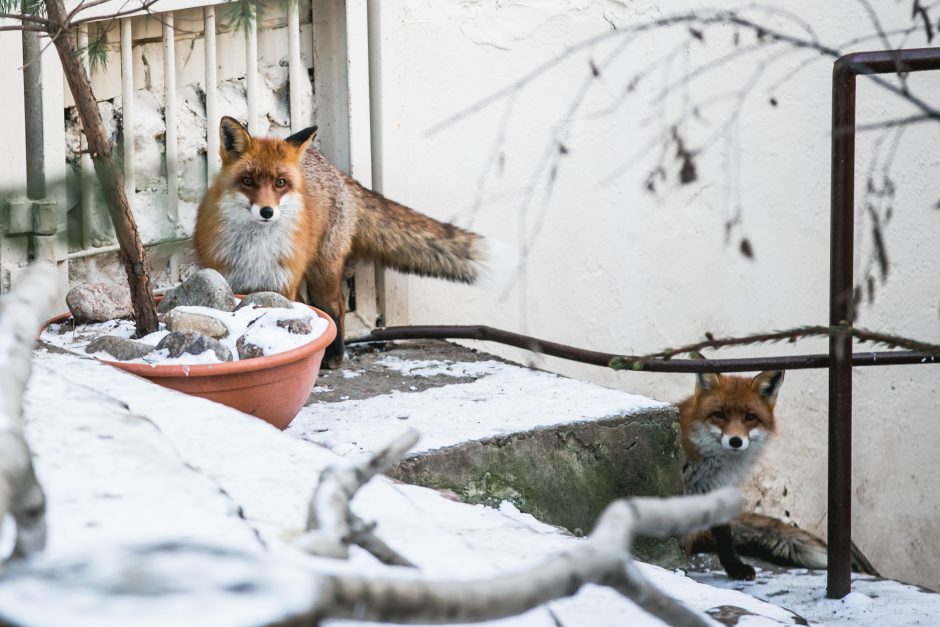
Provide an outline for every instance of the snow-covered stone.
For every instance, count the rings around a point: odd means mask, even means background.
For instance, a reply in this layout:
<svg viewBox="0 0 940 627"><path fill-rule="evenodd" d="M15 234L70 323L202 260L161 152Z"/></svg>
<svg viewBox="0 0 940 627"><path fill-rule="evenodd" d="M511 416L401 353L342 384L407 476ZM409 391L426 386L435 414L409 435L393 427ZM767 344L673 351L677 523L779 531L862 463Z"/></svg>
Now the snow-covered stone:
<svg viewBox="0 0 940 627"><path fill-rule="evenodd" d="M249 294L242 298L236 308L236 310L252 305L258 308L284 308L288 309L292 307L291 301L282 295L276 292L265 291L263 292L257 292Z"/></svg>
<svg viewBox="0 0 940 627"><path fill-rule="evenodd" d="M223 276L215 270L206 268L195 273L178 286L166 292L158 307L158 311L162 313L179 306L198 306L211 308L227 312L233 311L236 305L236 300L229 285Z"/></svg>
<svg viewBox="0 0 940 627"><path fill-rule="evenodd" d="M85 352L89 354L93 354L101 352L105 353L111 358L122 361L129 360L138 359L154 351L153 345L126 338L114 336L102 336L94 339L85 347Z"/></svg>
<svg viewBox="0 0 940 627"><path fill-rule="evenodd" d="M215 339L220 339L228 336L229 332L227 327L222 321L215 317L184 311L179 308L175 308L166 313L165 322L166 328L171 331L189 332L196 332Z"/></svg>
<svg viewBox="0 0 940 627"><path fill-rule="evenodd" d="M169 358L179 358L182 354L201 355L209 351L215 354L216 358L222 362L232 361L232 354L228 347L217 340L202 334L190 331L175 331L165 336L156 346L156 351L167 350Z"/></svg>
<svg viewBox="0 0 940 627"><path fill-rule="evenodd" d="M238 338L236 344L236 348L239 360L256 358L264 356L264 350L262 347L248 341L244 335Z"/></svg>
<svg viewBox="0 0 940 627"><path fill-rule="evenodd" d="M130 290L127 286L113 283L93 283L76 285L69 290L66 296L66 303L72 315L77 322L101 322L131 316L133 312Z"/></svg>

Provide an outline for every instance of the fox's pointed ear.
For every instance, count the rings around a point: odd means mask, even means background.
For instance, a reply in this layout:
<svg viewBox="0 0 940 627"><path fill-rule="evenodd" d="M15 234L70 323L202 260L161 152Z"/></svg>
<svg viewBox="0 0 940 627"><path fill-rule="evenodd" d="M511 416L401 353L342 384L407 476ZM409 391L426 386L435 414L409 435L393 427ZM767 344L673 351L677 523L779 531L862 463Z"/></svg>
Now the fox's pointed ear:
<svg viewBox="0 0 940 627"><path fill-rule="evenodd" d="M220 139L220 154L223 165L225 165L235 161L242 156L249 147L251 143L251 138L246 128L239 122L233 118L225 115L221 120L219 129Z"/></svg>
<svg viewBox="0 0 940 627"><path fill-rule="evenodd" d="M715 389L719 386L721 379L721 375L718 373L696 373L696 392L700 392L711 391Z"/></svg>
<svg viewBox="0 0 940 627"><path fill-rule="evenodd" d="M317 125L300 131L286 138L285 141L297 148L298 152L303 153L316 136L318 129Z"/></svg>
<svg viewBox="0 0 940 627"><path fill-rule="evenodd" d="M752 387L772 406L775 404L777 394L784 378L785 372L781 370L776 371L764 371L754 377L751 382Z"/></svg>

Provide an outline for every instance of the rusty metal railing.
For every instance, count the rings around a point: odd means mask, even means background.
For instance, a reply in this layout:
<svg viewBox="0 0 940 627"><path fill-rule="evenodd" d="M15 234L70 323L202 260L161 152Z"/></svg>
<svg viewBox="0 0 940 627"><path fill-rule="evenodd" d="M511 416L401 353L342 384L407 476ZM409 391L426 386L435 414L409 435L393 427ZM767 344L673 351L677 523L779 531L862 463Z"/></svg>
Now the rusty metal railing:
<svg viewBox="0 0 940 627"><path fill-rule="evenodd" d="M940 363L936 355L912 351L852 352L852 336L844 333L830 336L829 354L821 354L721 359L644 359L639 371L677 373L754 371L769 369L829 369L828 537L829 543L827 583L827 596L840 599L851 591L851 507L852 367ZM854 322L854 196L856 80L857 75L922 71L940 69L940 49L911 49L855 53L843 56L835 62L833 77L830 273L830 325L834 327L850 325ZM467 326L405 326L374 329L369 336L346 342L418 339L468 339L496 342L586 364L608 367L613 359L625 356L582 349L481 325Z"/></svg>

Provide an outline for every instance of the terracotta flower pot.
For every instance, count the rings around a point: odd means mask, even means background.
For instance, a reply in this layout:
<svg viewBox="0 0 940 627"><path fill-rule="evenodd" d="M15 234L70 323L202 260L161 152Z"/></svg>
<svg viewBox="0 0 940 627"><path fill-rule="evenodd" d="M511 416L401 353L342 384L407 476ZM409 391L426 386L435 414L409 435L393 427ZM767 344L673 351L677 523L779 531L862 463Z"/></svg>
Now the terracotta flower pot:
<svg viewBox="0 0 940 627"><path fill-rule="evenodd" d="M100 360L108 364L166 387L221 403L262 419L281 429L285 429L304 405L316 380L325 350L335 337L337 329L330 316L311 306L310 309L329 323L322 335L305 345L274 355L240 361L211 364L177 365L156 365ZM67 313L48 320L46 325L65 322L72 316Z"/></svg>

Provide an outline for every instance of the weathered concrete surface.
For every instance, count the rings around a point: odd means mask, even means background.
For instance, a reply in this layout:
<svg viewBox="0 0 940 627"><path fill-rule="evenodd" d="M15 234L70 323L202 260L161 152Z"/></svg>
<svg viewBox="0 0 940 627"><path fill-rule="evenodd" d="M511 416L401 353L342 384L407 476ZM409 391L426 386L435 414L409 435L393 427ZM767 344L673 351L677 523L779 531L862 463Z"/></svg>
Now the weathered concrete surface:
<svg viewBox="0 0 940 627"><path fill-rule="evenodd" d="M681 493L681 464L676 442L676 413L674 409L665 409L638 416L625 416L600 421L532 431L465 444L412 457L398 464L389 475L409 483L454 491L466 501L494 506L506 499L542 521L564 527L577 535L589 533L604 507L617 498L642 495L659 496ZM666 542L644 539L637 542L636 553L646 560L669 567L683 567L685 560L674 539Z"/></svg>
<svg viewBox="0 0 940 627"><path fill-rule="evenodd" d="M467 502L496 506L504 500L543 521L565 528L576 535L589 533L602 509L614 499L640 495L659 496L681 494L681 464L676 411L672 406L658 405L617 415L600 414L582 417L573 422L546 414L541 426L514 431L507 415L506 434L473 440L461 432L444 446L418 452L391 470L392 477L413 484L453 491ZM343 369L322 374L308 404L335 403L350 405L349 412L358 414L369 411L364 405L353 407L354 402L391 394L386 406L395 406L395 394L416 394L446 386L465 386L488 375L460 376L462 363L493 362L493 356L446 342L422 341L370 344L351 348ZM640 558L669 567L685 566L685 559L676 542L644 539L637 542L636 553ZM455 365L451 374L410 374L407 368L392 369L389 365L411 362ZM538 389L523 386L506 392L513 395L538 394ZM326 422L321 426L327 446L337 427ZM442 409L442 429L447 422L467 419ZM473 402L482 405L496 402L485 395L473 395ZM587 396L605 389L589 385L578 392ZM423 423L419 429L425 437L436 426ZM403 410L402 429L409 425L409 416ZM354 431L369 427L354 425L348 429ZM427 372L440 371L439 367L422 369ZM509 368L527 370L510 364Z"/></svg>

